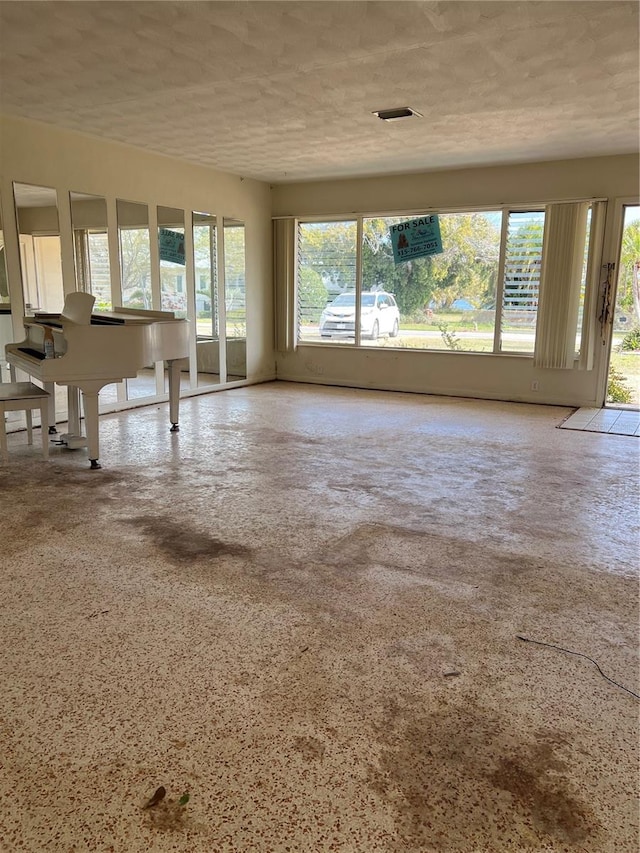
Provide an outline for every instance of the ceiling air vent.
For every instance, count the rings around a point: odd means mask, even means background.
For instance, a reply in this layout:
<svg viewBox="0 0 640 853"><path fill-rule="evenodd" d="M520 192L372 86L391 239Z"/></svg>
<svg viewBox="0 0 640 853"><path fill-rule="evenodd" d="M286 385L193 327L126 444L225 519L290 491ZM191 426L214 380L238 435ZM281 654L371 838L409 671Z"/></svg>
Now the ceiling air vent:
<svg viewBox="0 0 640 853"><path fill-rule="evenodd" d="M423 115L409 107L403 107L399 108L386 109L382 110L376 111L372 113L382 120L387 121L397 121L412 117L423 117Z"/></svg>

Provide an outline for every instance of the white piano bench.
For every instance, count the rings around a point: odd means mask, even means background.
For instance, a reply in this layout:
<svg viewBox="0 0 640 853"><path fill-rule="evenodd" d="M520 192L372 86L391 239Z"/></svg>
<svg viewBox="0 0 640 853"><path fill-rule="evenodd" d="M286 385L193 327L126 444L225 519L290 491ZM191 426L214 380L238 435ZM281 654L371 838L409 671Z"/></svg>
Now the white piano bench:
<svg viewBox="0 0 640 853"><path fill-rule="evenodd" d="M29 382L14 382L10 383L0 383L0 456L4 462L8 460L8 452L5 413L13 411L26 411L28 444L33 445L32 412L35 408L40 410L43 458L47 459L49 454L49 438L47 426L47 417L49 397L49 393L38 386Z"/></svg>

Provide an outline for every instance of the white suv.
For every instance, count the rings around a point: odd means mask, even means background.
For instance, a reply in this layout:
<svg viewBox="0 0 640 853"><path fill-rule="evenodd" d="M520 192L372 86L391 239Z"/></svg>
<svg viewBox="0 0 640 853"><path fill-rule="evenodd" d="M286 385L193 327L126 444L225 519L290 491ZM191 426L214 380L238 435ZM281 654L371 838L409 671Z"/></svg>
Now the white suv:
<svg viewBox="0 0 640 853"><path fill-rule="evenodd" d="M399 310L393 295L381 291L361 292L361 336L375 340L383 334L393 338L397 337L399 332ZM321 337L354 337L355 329L355 292L341 293L324 310L320 319L319 329Z"/></svg>

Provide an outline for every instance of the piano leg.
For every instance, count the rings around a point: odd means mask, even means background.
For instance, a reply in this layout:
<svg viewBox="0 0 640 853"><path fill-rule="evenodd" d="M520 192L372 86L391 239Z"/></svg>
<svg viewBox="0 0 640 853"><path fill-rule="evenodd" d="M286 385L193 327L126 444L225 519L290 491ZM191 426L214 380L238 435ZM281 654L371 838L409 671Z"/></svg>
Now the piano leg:
<svg viewBox="0 0 640 853"><path fill-rule="evenodd" d="M99 451L99 427L98 423L99 413L98 402L99 392L91 392L83 391L83 397L88 447L88 452L91 469L98 469L102 467L98 464Z"/></svg>
<svg viewBox="0 0 640 853"><path fill-rule="evenodd" d="M105 383L90 383L82 383L82 389L88 452L91 469L100 469L101 465L98 463L99 453L99 409L98 402L100 389Z"/></svg>
<svg viewBox="0 0 640 853"><path fill-rule="evenodd" d="M56 416L55 383L44 382L43 385L45 390L49 393L48 410L48 434L57 434L56 421Z"/></svg>
<svg viewBox="0 0 640 853"><path fill-rule="evenodd" d="M170 421L172 425L170 431L175 432L179 431L179 425L178 421L179 411L180 385L180 361L176 359L168 360L169 378L169 394L170 416Z"/></svg>

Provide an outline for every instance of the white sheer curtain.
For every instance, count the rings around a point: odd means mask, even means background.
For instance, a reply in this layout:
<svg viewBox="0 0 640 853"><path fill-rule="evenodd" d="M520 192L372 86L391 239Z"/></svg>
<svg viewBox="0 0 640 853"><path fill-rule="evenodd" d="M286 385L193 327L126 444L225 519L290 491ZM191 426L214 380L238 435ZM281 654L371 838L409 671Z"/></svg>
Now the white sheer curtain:
<svg viewBox="0 0 640 853"><path fill-rule="evenodd" d="M295 284L296 244L296 223L294 219L279 219L273 221L273 230L274 244L273 249L274 261L275 311L275 324L276 350L280 352L292 351L296 348L297 340L296 330L297 318Z"/></svg>
<svg viewBox="0 0 640 853"><path fill-rule="evenodd" d="M543 368L570 369L574 367L576 334L582 273L584 261L587 221L589 202L551 204L547 208L546 215L534 358L534 366Z"/></svg>

